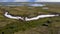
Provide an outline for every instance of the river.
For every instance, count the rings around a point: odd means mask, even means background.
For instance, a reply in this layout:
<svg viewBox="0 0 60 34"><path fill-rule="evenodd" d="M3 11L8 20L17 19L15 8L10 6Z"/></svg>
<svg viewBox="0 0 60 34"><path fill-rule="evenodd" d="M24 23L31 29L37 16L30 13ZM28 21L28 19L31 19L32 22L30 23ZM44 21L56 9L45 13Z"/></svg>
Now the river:
<svg viewBox="0 0 60 34"><path fill-rule="evenodd" d="M26 17L14 16L10 15L9 12L5 12L4 16L8 18L15 19L19 19L25 21L37 20L41 18L53 17L58 16L59 16L59 14L55 14L54 16L54 14L44 15L39 15L35 17L30 18Z"/></svg>

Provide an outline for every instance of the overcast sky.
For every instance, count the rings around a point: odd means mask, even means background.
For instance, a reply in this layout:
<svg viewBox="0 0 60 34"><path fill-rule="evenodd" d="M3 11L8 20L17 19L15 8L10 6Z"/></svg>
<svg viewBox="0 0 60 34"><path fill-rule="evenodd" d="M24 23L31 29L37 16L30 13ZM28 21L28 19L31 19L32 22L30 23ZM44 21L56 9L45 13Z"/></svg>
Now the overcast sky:
<svg viewBox="0 0 60 34"><path fill-rule="evenodd" d="M0 0L0 2L60 2L60 0Z"/></svg>

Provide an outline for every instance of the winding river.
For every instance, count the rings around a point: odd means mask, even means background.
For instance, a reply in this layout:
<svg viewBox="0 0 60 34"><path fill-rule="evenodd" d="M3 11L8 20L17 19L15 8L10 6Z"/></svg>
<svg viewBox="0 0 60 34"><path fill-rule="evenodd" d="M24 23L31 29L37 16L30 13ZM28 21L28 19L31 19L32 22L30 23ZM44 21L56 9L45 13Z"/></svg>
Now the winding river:
<svg viewBox="0 0 60 34"><path fill-rule="evenodd" d="M8 18L15 19L19 19L23 20L23 18L18 16L16 16L16 17L11 15L7 12L5 12L4 16Z"/></svg>
<svg viewBox="0 0 60 34"><path fill-rule="evenodd" d="M8 18L14 19L18 19L19 21L19 19L25 21L37 20L41 18L42 18L50 17L59 16L59 14L55 14L54 16L54 14L50 15L52 14L46 15L39 15L35 17L30 18L26 17L25 18L23 17L17 16L13 16L8 13L10 12L5 12L4 16Z"/></svg>

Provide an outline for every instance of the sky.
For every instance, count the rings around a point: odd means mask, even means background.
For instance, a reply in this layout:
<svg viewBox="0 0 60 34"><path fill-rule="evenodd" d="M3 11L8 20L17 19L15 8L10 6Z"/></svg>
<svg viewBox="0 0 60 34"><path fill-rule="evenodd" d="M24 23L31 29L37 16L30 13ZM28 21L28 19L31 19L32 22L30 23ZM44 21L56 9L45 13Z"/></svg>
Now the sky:
<svg viewBox="0 0 60 34"><path fill-rule="evenodd" d="M0 2L60 2L60 0L0 0Z"/></svg>

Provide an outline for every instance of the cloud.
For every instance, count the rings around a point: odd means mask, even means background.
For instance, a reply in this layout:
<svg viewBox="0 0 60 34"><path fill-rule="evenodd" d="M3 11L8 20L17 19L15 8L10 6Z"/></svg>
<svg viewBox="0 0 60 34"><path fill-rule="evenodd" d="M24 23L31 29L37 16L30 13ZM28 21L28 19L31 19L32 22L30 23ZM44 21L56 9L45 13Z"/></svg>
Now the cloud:
<svg viewBox="0 0 60 34"><path fill-rule="evenodd" d="M28 2L28 0L16 0L13 2Z"/></svg>
<svg viewBox="0 0 60 34"><path fill-rule="evenodd" d="M60 0L0 0L0 2L60 2Z"/></svg>
<svg viewBox="0 0 60 34"><path fill-rule="evenodd" d="M36 0L0 0L0 2L34 2Z"/></svg>
<svg viewBox="0 0 60 34"><path fill-rule="evenodd" d="M6 2L13 2L15 0L6 0Z"/></svg>
<svg viewBox="0 0 60 34"><path fill-rule="evenodd" d="M0 2L6 2L8 0L0 0Z"/></svg>
<svg viewBox="0 0 60 34"><path fill-rule="evenodd" d="M13 2L15 0L0 0L0 2Z"/></svg>
<svg viewBox="0 0 60 34"><path fill-rule="evenodd" d="M44 2L60 2L60 0L47 0Z"/></svg>
<svg viewBox="0 0 60 34"><path fill-rule="evenodd" d="M37 0L34 2L60 2L60 0Z"/></svg>
<svg viewBox="0 0 60 34"><path fill-rule="evenodd" d="M13 2L35 2L35 0L16 0Z"/></svg>

